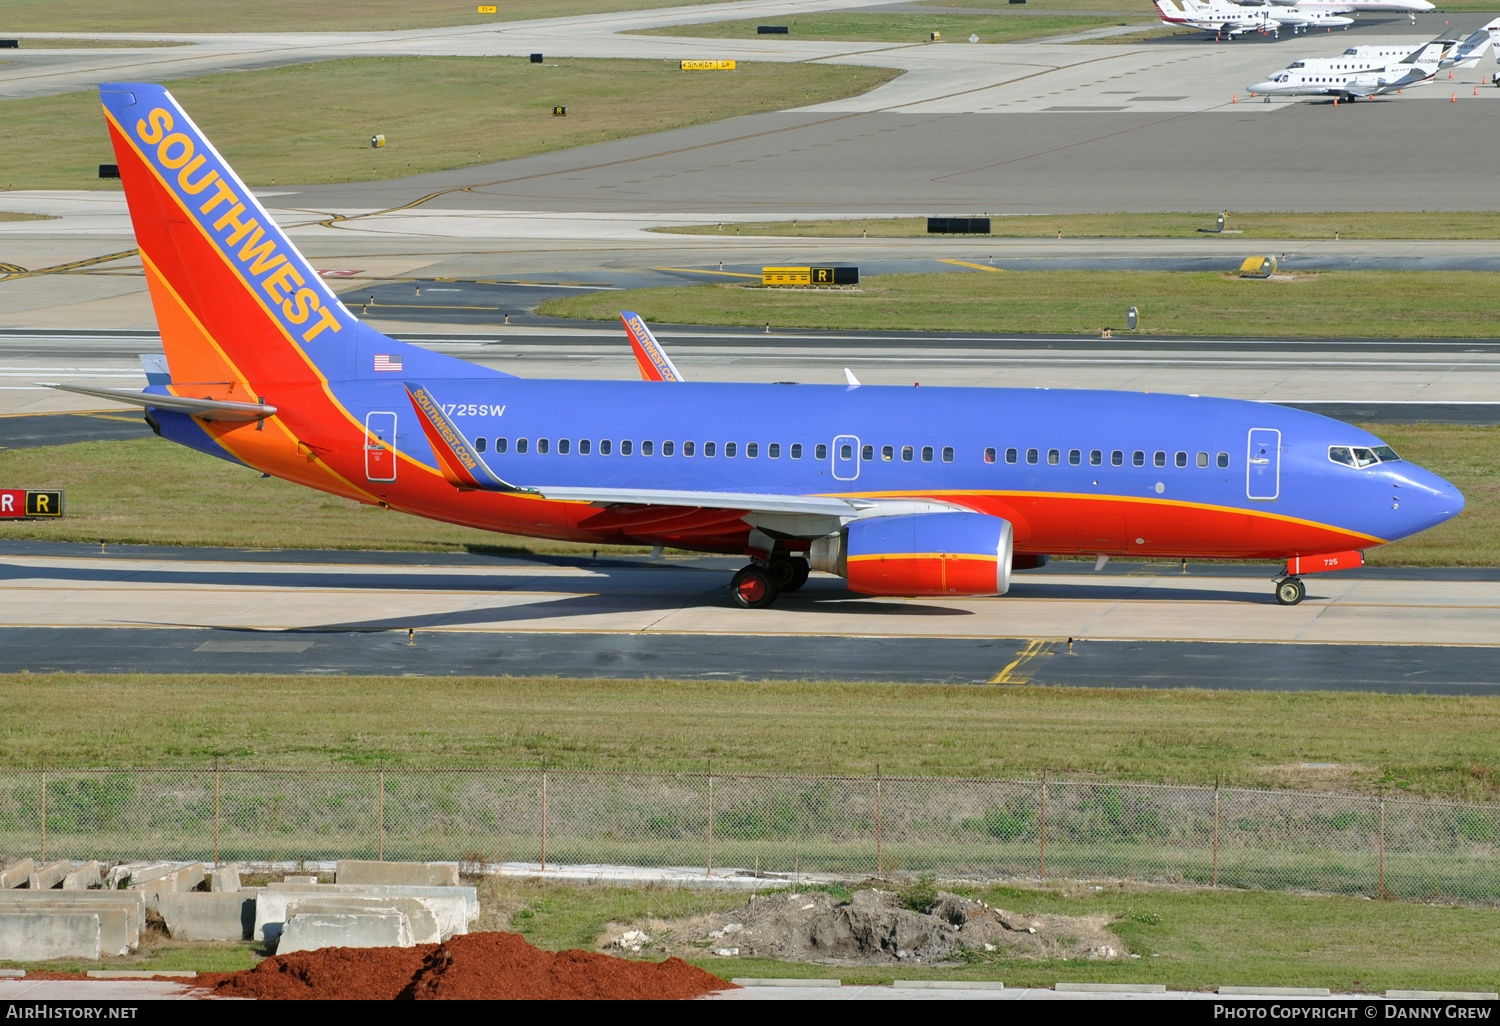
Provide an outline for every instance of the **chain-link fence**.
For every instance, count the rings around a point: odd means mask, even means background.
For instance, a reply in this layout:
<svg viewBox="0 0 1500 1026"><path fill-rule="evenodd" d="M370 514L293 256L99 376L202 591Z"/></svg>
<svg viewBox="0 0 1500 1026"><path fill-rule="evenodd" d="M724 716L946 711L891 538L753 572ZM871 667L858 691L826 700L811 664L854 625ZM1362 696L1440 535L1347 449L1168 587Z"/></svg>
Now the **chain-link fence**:
<svg viewBox="0 0 1500 1026"><path fill-rule="evenodd" d="M1500 904L1500 805L1438 802L1348 794L1069 781L459 770L401 771L216 770L210 769L0 771L0 854L51 858L269 860L357 858L693 867L888 877L929 871L948 878L1125 879Z"/></svg>

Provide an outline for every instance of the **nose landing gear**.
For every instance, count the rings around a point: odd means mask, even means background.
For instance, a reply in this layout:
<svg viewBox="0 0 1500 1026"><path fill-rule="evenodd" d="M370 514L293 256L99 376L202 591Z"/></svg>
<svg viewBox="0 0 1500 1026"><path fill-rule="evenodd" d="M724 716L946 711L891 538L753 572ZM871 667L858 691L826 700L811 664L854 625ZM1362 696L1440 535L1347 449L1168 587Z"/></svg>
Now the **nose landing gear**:
<svg viewBox="0 0 1500 1026"><path fill-rule="evenodd" d="M1279 604L1291 606L1299 604L1305 596L1305 585L1298 577L1290 576L1276 582L1275 591L1275 597Z"/></svg>

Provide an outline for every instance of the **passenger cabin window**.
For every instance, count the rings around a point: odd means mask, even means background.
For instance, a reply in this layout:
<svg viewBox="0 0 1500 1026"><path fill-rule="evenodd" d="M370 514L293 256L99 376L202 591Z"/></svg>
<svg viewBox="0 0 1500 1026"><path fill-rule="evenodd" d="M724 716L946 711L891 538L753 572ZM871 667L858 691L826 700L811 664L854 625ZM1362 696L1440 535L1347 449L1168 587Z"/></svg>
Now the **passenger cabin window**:
<svg viewBox="0 0 1500 1026"><path fill-rule="evenodd" d="M1225 452L1221 452L1217 454L1217 467L1221 469L1227 469L1230 465L1230 461L1229 454Z"/></svg>
<svg viewBox="0 0 1500 1026"><path fill-rule="evenodd" d="M626 439L620 441L620 455L624 456L628 456L632 455L633 447L633 441Z"/></svg>
<svg viewBox="0 0 1500 1026"><path fill-rule="evenodd" d="M528 439L524 438L518 438L516 442L516 452L519 454L524 454L528 452Z"/></svg>
<svg viewBox="0 0 1500 1026"><path fill-rule="evenodd" d="M704 443L703 451L705 458L712 458L716 455L717 449L717 442L709 441Z"/></svg>
<svg viewBox="0 0 1500 1026"><path fill-rule="evenodd" d="M682 455L685 457L692 457L695 455L696 443L692 441L684 441L682 448Z"/></svg>
<svg viewBox="0 0 1500 1026"><path fill-rule="evenodd" d="M894 457L894 446L887 445L882 447L881 454L882 461L893 461ZM994 450L990 450L991 454Z"/></svg>
<svg viewBox="0 0 1500 1026"><path fill-rule="evenodd" d="M751 459L758 458L759 450L758 443L751 442L746 444L745 451L745 457Z"/></svg>
<svg viewBox="0 0 1500 1026"><path fill-rule="evenodd" d="M1103 455L1101 450L1091 450L1089 460L1091 466L1098 466L1102 465L1102 461Z"/></svg>
<svg viewBox="0 0 1500 1026"><path fill-rule="evenodd" d="M475 443L476 452L482 453L486 452L487 446L487 440L483 437L477 437Z"/></svg>
<svg viewBox="0 0 1500 1026"><path fill-rule="evenodd" d="M550 440L545 438L537 439L537 454L547 454L550 449Z"/></svg>
<svg viewBox="0 0 1500 1026"><path fill-rule="evenodd" d="M654 442L650 440L643 440L641 444L641 454L647 457L652 456L654 452Z"/></svg>
<svg viewBox="0 0 1500 1026"><path fill-rule="evenodd" d="M815 446L815 459L820 461L828 459L828 448L826 444L820 443Z"/></svg>
<svg viewBox="0 0 1500 1026"><path fill-rule="evenodd" d="M1132 461L1134 466L1145 466L1145 455L1144 451L1137 450L1133 452Z"/></svg>
<svg viewBox="0 0 1500 1026"><path fill-rule="evenodd" d="M1069 465L1080 465L1082 455L1080 450L1074 449L1069 451Z"/></svg>
<svg viewBox="0 0 1500 1026"><path fill-rule="evenodd" d="M769 443L767 450L768 459L779 459L781 455L781 447L780 443Z"/></svg>
<svg viewBox="0 0 1500 1026"><path fill-rule="evenodd" d="M726 458L734 458L737 454L737 443L733 442L727 442L724 447L724 454Z"/></svg>
<svg viewBox="0 0 1500 1026"><path fill-rule="evenodd" d="M1175 465L1180 468L1188 467L1188 455L1185 451L1180 451L1175 454Z"/></svg>
<svg viewBox="0 0 1500 1026"><path fill-rule="evenodd" d="M1156 451L1154 454L1154 465L1158 467L1162 467L1166 466L1167 460L1165 451Z"/></svg>
<svg viewBox="0 0 1500 1026"><path fill-rule="evenodd" d="M589 455L591 451L591 441L588 439L580 439L578 445L578 451L580 455Z"/></svg>
<svg viewBox="0 0 1500 1026"><path fill-rule="evenodd" d="M953 447L944 447L942 451L942 458L944 462L949 463L953 462L955 457L955 451Z"/></svg>
<svg viewBox="0 0 1500 1026"><path fill-rule="evenodd" d="M906 462L911 462L914 457L914 450L912 446L904 446L902 449L902 460Z"/></svg>
<svg viewBox="0 0 1500 1026"><path fill-rule="evenodd" d="M1209 466L1209 454L1206 452L1198 452L1196 457L1197 461L1197 466L1201 468L1205 468Z"/></svg>
<svg viewBox="0 0 1500 1026"><path fill-rule="evenodd" d="M1029 448L1026 453L1026 462L1029 464L1037 464L1039 457L1039 450L1034 448Z"/></svg>
<svg viewBox="0 0 1500 1026"><path fill-rule="evenodd" d="M790 458L794 460L801 460L803 453L803 447L801 443L793 443L790 447Z"/></svg>
<svg viewBox="0 0 1500 1026"><path fill-rule="evenodd" d="M925 462L931 462L934 457L934 449L930 446L924 446L921 452L922 460Z"/></svg>
<svg viewBox="0 0 1500 1026"><path fill-rule="evenodd" d="M1060 461L1060 451L1056 449L1049 449L1047 456L1047 462L1052 465L1057 465Z"/></svg>
<svg viewBox="0 0 1500 1026"><path fill-rule="evenodd" d="M1122 451L1118 450L1114 450L1111 454L1111 464L1114 466L1123 466L1124 456Z"/></svg>
<svg viewBox="0 0 1500 1026"><path fill-rule="evenodd" d="M570 454L570 440L566 439L560 439L558 442L558 450L559 454Z"/></svg>
<svg viewBox="0 0 1500 1026"><path fill-rule="evenodd" d="M992 447L984 449L984 462L991 464L995 463L997 454L996 449Z"/></svg>
<svg viewBox="0 0 1500 1026"><path fill-rule="evenodd" d="M501 454L506 453L508 448L508 439L502 437L495 439L495 452Z"/></svg>
<svg viewBox="0 0 1500 1026"><path fill-rule="evenodd" d="M1005 462L1008 464L1016 464L1018 457L1018 450L1015 448L1007 448L1005 455Z"/></svg>
<svg viewBox="0 0 1500 1026"><path fill-rule="evenodd" d="M612 452L612 441L608 439L604 439L599 441L599 453L602 455L610 455Z"/></svg>
<svg viewBox="0 0 1500 1026"><path fill-rule="evenodd" d="M861 459L864 461L872 461L874 458L874 447L871 445L864 445L862 448Z"/></svg>
<svg viewBox="0 0 1500 1026"><path fill-rule="evenodd" d="M850 444L844 444L840 446L840 460L853 460L853 446Z"/></svg>
<svg viewBox="0 0 1500 1026"><path fill-rule="evenodd" d="M675 441L667 440L662 443L662 455L665 457L670 457L674 455L675 449Z"/></svg>

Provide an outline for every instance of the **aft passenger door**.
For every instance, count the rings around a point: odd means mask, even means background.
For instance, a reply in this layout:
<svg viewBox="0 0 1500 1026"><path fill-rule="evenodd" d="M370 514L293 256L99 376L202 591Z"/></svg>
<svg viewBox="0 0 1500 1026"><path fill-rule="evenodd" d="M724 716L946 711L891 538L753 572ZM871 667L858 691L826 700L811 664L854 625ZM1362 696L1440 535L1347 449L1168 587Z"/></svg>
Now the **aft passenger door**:
<svg viewBox="0 0 1500 1026"><path fill-rule="evenodd" d="M1281 433L1278 429L1256 428L1249 431L1247 459L1247 497L1252 500L1269 501L1279 498L1279 472Z"/></svg>
<svg viewBox="0 0 1500 1026"><path fill-rule="evenodd" d="M364 448L367 480L374 482L388 482L396 480L396 422L397 416L395 412L370 412L365 419L366 430Z"/></svg>
<svg viewBox="0 0 1500 1026"><path fill-rule="evenodd" d="M834 479L842 481L853 481L859 476L861 455L859 438L851 435L840 435L834 439L832 449L832 474Z"/></svg>

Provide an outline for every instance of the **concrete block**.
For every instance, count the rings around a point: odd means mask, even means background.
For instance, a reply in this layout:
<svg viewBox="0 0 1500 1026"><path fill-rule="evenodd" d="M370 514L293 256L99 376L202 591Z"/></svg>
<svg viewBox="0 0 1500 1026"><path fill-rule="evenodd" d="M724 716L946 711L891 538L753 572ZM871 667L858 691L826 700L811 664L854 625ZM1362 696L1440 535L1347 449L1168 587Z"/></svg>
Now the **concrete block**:
<svg viewBox="0 0 1500 1026"><path fill-rule="evenodd" d="M890 985L894 989L951 990L982 990L996 991L1004 989L1004 984L999 981L927 980L896 980Z"/></svg>
<svg viewBox="0 0 1500 1026"><path fill-rule="evenodd" d="M100 888L101 882L99 862L90 860L85 862L65 875L61 885L63 890L84 890Z"/></svg>
<svg viewBox="0 0 1500 1026"><path fill-rule="evenodd" d="M742 987L763 987L796 988L810 987L825 988L842 986L841 980L836 979L762 978L734 978L730 982Z"/></svg>
<svg viewBox="0 0 1500 1026"><path fill-rule="evenodd" d="M0 870L0 889L8 889L21 888L27 884L31 875L36 871L33 860L29 858L24 858L15 863L8 869Z"/></svg>
<svg viewBox="0 0 1500 1026"><path fill-rule="evenodd" d="M1242 986L1219 986L1216 992L1221 995L1233 996L1306 997L1329 997L1331 992L1328 988L1270 987Z"/></svg>
<svg viewBox="0 0 1500 1026"><path fill-rule="evenodd" d="M98 959L101 954L101 930L99 914L91 912L18 912L0 911L0 959L15 961L43 961L67 958Z"/></svg>
<svg viewBox="0 0 1500 1026"><path fill-rule="evenodd" d="M171 863L147 863L145 864L132 864L125 867L115 867L116 870L121 870L124 876L128 876L130 888L137 888L144 884L163 879L177 872L179 867ZM111 871L111 877L115 878L115 872Z"/></svg>
<svg viewBox="0 0 1500 1026"><path fill-rule="evenodd" d="M256 899L259 888L215 893L206 892L160 893L157 906L169 935L174 939L195 940L240 940L249 938L254 927Z"/></svg>
<svg viewBox="0 0 1500 1026"><path fill-rule="evenodd" d="M211 891L217 893L234 893L240 890L239 870L237 864L227 864L214 869L211 874Z"/></svg>
<svg viewBox="0 0 1500 1026"><path fill-rule="evenodd" d="M1500 1000L1500 995L1495 992L1473 992L1395 989L1385 991L1385 997L1395 999L1428 1000L1456 1000L1491 1001Z"/></svg>
<svg viewBox="0 0 1500 1026"><path fill-rule="evenodd" d="M314 885L318 883L318 879L316 875L289 875L285 876L283 882L287 883L304 884L310 884Z"/></svg>
<svg viewBox="0 0 1500 1026"><path fill-rule="evenodd" d="M416 887L381 885L316 884L269 884L258 897L255 926L252 937L257 940L274 940L279 933L279 924L284 922L287 903L302 897L350 894L368 898L413 897L425 899L437 919L441 939L446 940L456 934L468 933L469 925L478 917L479 911L476 887Z"/></svg>
<svg viewBox="0 0 1500 1026"><path fill-rule="evenodd" d="M104 979L148 979L156 977L181 978L187 978L192 979L197 977L197 972L188 970L88 970L85 974L87 978Z"/></svg>
<svg viewBox="0 0 1500 1026"><path fill-rule="evenodd" d="M171 893L184 893L192 891L205 880L203 863L190 863L164 876L158 877L144 883L132 882L130 889L146 893L148 908L158 909L160 895Z"/></svg>
<svg viewBox="0 0 1500 1026"><path fill-rule="evenodd" d="M1099 993L1145 994L1157 994L1166 992L1166 985L1158 984L1098 983L1070 983L1060 982L1054 985L1054 992Z"/></svg>
<svg viewBox="0 0 1500 1026"><path fill-rule="evenodd" d="M9 902L0 896L0 914L39 915L66 914L97 914L100 922L99 944L102 955L118 956L130 953L139 945L139 929L132 929L134 921L130 907L123 904L107 904L96 902L70 902L61 900L49 902Z"/></svg>
<svg viewBox="0 0 1500 1026"><path fill-rule="evenodd" d="M383 912L318 914L312 913L295 915L286 920L277 947L277 954L331 947L409 947L414 945L410 925L404 913L392 910Z"/></svg>
<svg viewBox="0 0 1500 1026"><path fill-rule="evenodd" d="M31 874L28 880L28 889L36 890L56 888L67 875L71 868L71 863L67 860L60 860L41 867Z"/></svg>
<svg viewBox="0 0 1500 1026"><path fill-rule="evenodd" d="M146 895L142 892L101 890L73 891L52 890L46 891L12 890L0 892L0 901L8 908L29 909L33 907L48 909L63 907L77 907L88 911L98 907L124 908L128 914L128 941L132 948L138 945L140 934L144 926L147 909Z"/></svg>
<svg viewBox="0 0 1500 1026"><path fill-rule="evenodd" d="M336 882L340 884L419 886L459 886L458 864L409 863L356 860L338 860L336 871Z"/></svg>
<svg viewBox="0 0 1500 1026"><path fill-rule="evenodd" d="M408 919L414 944L438 944L442 939L436 917L427 899L389 896L377 898L366 898L349 895L302 897L287 904L286 915L288 919L300 914L353 914L394 910L402 912Z"/></svg>
<svg viewBox="0 0 1500 1026"><path fill-rule="evenodd" d="M26 977L27 970L19 969L0 969L0 979L17 979Z"/></svg>

